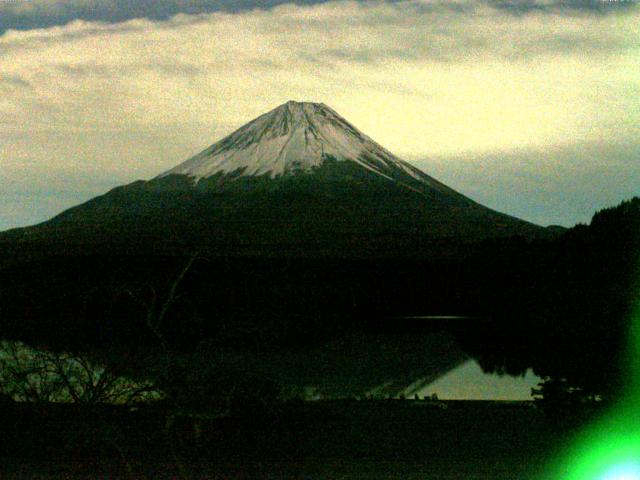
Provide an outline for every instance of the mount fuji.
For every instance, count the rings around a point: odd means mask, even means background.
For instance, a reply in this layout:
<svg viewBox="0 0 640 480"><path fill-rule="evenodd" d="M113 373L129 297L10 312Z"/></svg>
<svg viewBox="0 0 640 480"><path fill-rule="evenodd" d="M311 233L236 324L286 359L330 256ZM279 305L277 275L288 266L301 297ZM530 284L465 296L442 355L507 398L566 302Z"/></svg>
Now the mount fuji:
<svg viewBox="0 0 640 480"><path fill-rule="evenodd" d="M46 239L50 248L90 250L112 249L129 251L180 252L196 250L219 254L280 254L403 255L428 249L431 244L452 241L465 243L481 239L514 236L536 237L546 235L544 228L486 208L450 188L394 155L364 134L325 104L289 101L255 119L193 157L148 181L138 181L112 190L36 226L4 232L0 239L31 243Z"/></svg>

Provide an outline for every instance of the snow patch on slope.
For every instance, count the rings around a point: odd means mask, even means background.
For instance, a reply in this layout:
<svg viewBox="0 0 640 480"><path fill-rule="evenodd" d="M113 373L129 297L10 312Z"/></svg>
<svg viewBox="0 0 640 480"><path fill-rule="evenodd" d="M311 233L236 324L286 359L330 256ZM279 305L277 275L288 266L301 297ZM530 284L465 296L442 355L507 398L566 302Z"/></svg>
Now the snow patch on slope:
<svg viewBox="0 0 640 480"><path fill-rule="evenodd" d="M399 159L368 137L360 132L332 109L324 104L290 101L255 119L205 150L159 176L163 177L174 174L190 176L196 179L205 178L218 174L240 173L244 176L267 175L272 178L300 171L310 171L319 166L329 157L339 161L352 161L372 172L392 180L399 170L419 181L429 183L429 177L407 163Z"/></svg>

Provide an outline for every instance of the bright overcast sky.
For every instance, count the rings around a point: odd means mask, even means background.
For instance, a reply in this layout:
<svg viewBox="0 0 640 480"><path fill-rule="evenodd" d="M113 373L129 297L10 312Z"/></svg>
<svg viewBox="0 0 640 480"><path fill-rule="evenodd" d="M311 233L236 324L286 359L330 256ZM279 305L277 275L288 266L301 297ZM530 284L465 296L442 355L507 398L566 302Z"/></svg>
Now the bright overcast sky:
<svg viewBox="0 0 640 480"><path fill-rule="evenodd" d="M36 223L120 184L151 177L179 163L256 116L290 99L324 102L385 147L468 196L488 206L537 223L570 225L589 219L593 211L640 193L640 7L630 1L469 0L285 2L281 1L125 0L19 0L0 3L0 229Z"/></svg>

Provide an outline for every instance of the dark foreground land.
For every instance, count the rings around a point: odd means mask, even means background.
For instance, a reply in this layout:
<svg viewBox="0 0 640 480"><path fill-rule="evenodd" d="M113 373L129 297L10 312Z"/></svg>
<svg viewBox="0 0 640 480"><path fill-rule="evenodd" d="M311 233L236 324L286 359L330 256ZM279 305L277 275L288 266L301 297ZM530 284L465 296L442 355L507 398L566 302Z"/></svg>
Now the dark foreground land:
<svg viewBox="0 0 640 480"><path fill-rule="evenodd" d="M204 414L175 417L168 415L165 407L144 407L138 410L117 407L83 408L59 405L39 409L23 404L4 408L0 417L3 422L0 459L0 479L87 479L91 478L156 479L448 479L538 479L541 471L559 452L571 432L571 424L549 416L529 402L444 402L401 400L298 402L266 408L244 408L220 419Z"/></svg>

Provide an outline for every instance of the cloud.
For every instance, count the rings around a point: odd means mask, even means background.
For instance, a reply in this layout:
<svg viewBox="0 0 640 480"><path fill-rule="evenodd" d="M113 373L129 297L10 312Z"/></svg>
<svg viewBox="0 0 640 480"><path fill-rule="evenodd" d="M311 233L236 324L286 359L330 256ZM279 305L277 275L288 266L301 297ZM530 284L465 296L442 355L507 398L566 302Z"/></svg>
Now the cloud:
<svg viewBox="0 0 640 480"><path fill-rule="evenodd" d="M640 40L638 8L605 11L538 2L527 9L481 1L441 2L437 1L373 2L335 1L306 6L287 4L259 10L175 15L161 21L141 17L117 23L76 20L63 26L23 31L11 30L0 36L0 168L5 174L0 186L18 182L28 187L30 178L45 178L54 172L49 187L54 190L64 172L74 172L79 191L94 192L96 175L112 177L112 186L160 173L258 115L290 99L325 102L392 151L408 159L467 158L504 154L505 162L516 162L518 152L555 151L572 144L638 144L640 119ZM539 171L554 172L554 163L567 161L561 156L539 158ZM62 2L32 2L35 8L45 3L64 9ZM4 221L0 210L0 229L16 223Z"/></svg>
<svg viewBox="0 0 640 480"><path fill-rule="evenodd" d="M266 9L285 3L294 3L300 5L318 3L325 0L138 0L134 1L124 0L12 0L0 2L0 33L9 30L25 30L63 25L76 20L117 23L136 18L145 18L153 20L166 20L177 14L187 14L191 15L221 11L236 12L245 10Z"/></svg>
<svg viewBox="0 0 640 480"><path fill-rule="evenodd" d="M116 23L138 18L144 18L152 20L166 20L178 14L196 15L221 11L226 12L239 12L259 9L266 10L282 4L309 5L324 3L329 0L137 0L133 3L129 0L8 0L0 3L0 34L8 30L25 30L64 25L75 20ZM534 11L565 9L586 9L603 11L628 7L634 4L634 0L483 0L463 1L426 0L421 2L421 12L426 13L446 10L462 12L474 8L476 4L484 4L518 16ZM386 0L392 4L403 0ZM367 0L359 0L364 4Z"/></svg>

